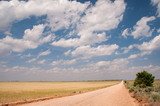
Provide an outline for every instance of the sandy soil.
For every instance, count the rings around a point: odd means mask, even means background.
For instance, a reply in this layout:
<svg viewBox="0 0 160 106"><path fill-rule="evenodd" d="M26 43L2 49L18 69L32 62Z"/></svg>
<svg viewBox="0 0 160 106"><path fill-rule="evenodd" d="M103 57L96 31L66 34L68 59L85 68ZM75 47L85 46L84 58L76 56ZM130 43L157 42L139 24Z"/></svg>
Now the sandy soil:
<svg viewBox="0 0 160 106"><path fill-rule="evenodd" d="M59 98L43 101L32 103L22 105L24 106L138 106L138 105L133 98L129 95L128 91L125 87L123 83L124 82L122 82L118 84L113 86L98 90L90 92L77 95L65 97Z"/></svg>

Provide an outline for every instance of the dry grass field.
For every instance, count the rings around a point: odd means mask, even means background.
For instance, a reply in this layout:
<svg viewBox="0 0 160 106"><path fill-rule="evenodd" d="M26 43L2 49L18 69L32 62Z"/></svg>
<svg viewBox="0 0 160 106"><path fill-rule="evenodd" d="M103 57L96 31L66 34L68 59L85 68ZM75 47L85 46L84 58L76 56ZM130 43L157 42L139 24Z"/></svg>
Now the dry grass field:
<svg viewBox="0 0 160 106"><path fill-rule="evenodd" d="M89 82L0 82L0 104L10 103L13 102L30 101L34 99L49 97L53 97L53 98L71 95L75 95L76 94L90 91L102 88L116 84L120 82L121 81L93 81Z"/></svg>

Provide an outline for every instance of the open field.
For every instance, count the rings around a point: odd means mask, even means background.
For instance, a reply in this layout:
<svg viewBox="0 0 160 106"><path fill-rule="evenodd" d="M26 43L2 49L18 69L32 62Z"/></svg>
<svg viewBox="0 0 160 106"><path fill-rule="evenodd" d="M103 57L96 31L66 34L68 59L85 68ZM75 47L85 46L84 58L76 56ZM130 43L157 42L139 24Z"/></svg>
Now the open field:
<svg viewBox="0 0 160 106"><path fill-rule="evenodd" d="M144 87L146 88L134 87L133 85L134 81L127 81L127 86L129 90L132 94L132 96L138 100L138 101L144 103L142 102L146 103L145 102L152 104L152 105L156 103L159 104L160 104L160 80L155 80L153 86L154 87Z"/></svg>
<svg viewBox="0 0 160 106"><path fill-rule="evenodd" d="M139 106L139 105L130 95L128 91L125 87L123 81L122 82L112 86L97 90L90 92L80 94L71 96L64 97L58 98L42 101L31 103L20 105L21 106Z"/></svg>
<svg viewBox="0 0 160 106"><path fill-rule="evenodd" d="M0 104L15 102L22 101L30 101L34 99L49 97L53 97L53 98L71 95L75 95L76 94L81 93L98 89L106 87L119 83L121 81L93 81L89 82L0 82Z"/></svg>

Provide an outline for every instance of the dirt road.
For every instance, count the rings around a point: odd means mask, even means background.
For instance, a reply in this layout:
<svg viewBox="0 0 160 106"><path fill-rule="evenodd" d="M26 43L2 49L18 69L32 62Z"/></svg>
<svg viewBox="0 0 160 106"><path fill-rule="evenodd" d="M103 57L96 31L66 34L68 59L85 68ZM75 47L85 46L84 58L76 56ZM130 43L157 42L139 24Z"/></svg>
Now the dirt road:
<svg viewBox="0 0 160 106"><path fill-rule="evenodd" d="M65 97L53 99L39 102L31 103L23 105L24 106L138 106L136 102L134 100L129 94L123 83L124 82L122 82L118 84L113 86L98 90L90 92L77 95Z"/></svg>

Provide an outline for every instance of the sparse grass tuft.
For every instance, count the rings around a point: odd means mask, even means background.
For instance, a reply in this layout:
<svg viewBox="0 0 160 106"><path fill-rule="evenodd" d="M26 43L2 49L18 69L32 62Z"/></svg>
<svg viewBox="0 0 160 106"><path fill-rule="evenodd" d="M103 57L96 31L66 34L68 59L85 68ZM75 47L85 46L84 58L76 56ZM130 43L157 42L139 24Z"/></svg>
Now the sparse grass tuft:
<svg viewBox="0 0 160 106"><path fill-rule="evenodd" d="M133 81L127 81L126 85L129 90L129 92L130 92L132 93L134 98L136 98L139 102L146 101L144 102L154 103L158 103L156 102L160 103L160 80L156 80L153 85L152 87L147 87L141 88L143 87L135 86L133 85Z"/></svg>
<svg viewBox="0 0 160 106"><path fill-rule="evenodd" d="M160 103L160 92L151 92L150 96L149 100L150 98L150 101L154 102L158 102L159 101Z"/></svg>

